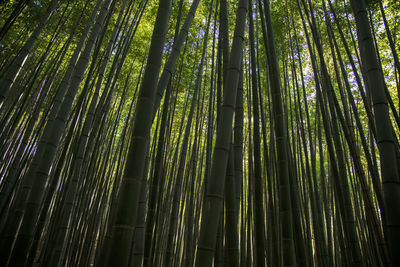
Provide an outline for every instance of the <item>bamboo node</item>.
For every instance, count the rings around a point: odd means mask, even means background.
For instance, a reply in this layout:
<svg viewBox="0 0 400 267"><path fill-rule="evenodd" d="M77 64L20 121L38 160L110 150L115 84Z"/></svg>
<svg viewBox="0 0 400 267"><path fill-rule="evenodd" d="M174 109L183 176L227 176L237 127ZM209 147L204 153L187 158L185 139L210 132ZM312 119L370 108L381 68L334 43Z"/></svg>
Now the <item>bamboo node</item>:
<svg viewBox="0 0 400 267"><path fill-rule="evenodd" d="M213 194L207 194L207 197L215 198L221 200L223 200L223 197L219 195Z"/></svg>

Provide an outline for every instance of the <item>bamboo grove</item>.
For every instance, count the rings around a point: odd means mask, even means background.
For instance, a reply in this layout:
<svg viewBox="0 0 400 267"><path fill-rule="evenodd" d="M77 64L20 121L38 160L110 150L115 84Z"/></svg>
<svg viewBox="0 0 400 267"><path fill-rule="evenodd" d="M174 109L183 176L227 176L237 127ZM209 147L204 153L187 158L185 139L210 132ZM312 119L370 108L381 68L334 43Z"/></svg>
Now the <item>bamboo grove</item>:
<svg viewBox="0 0 400 267"><path fill-rule="evenodd" d="M28 1L0 0L0 266L320 266L400 266L400 176L399 115L400 79L399 45L400 2L393 0L188 0L82 0L72 1L56 0Z"/></svg>

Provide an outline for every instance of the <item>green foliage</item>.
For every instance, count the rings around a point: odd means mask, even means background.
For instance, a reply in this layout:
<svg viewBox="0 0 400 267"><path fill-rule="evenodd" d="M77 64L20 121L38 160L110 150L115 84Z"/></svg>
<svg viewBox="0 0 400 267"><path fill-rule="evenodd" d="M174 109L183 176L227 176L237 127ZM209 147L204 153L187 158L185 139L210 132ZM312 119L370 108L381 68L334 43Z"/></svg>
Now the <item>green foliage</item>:
<svg viewBox="0 0 400 267"><path fill-rule="evenodd" d="M349 109L349 125L367 182L365 189L355 168L357 160L349 149L350 145L345 135L345 127L339 124L337 135L340 141L333 149L335 158L343 150L346 176L349 186L352 211L356 216L358 242L366 262L373 266L380 266L379 241L371 225L366 223L368 210L363 190L370 190L374 207L381 205L370 168L380 171L380 156L371 130L372 122L361 95L367 82L361 65L355 21L349 1L331 1L336 18L326 0L326 15L321 1L305 0L307 11L300 0L300 10L296 1L271 0L271 16L280 76L270 78L266 43L263 36L259 4L264 5L264 1L253 1L253 15L255 26L256 73L263 103L261 138L260 142L263 195L262 207L266 213L265 220L268 260L272 259L273 248L280 249L283 245L273 235L279 228L279 206L284 200L278 199L279 189L277 138L274 128L273 96L271 92L271 80L277 77L282 85L283 121L288 124L286 134L292 177L298 194L299 216L294 220L301 231L297 233L308 254L310 265L326 266L319 259L324 244L333 246L331 252L334 259L350 266L345 236L340 190L336 188L333 158L328 153L328 132L324 125L316 90L327 78L339 103L339 112ZM94 245L91 251L77 245L71 248L65 257L72 262L85 253L93 259L103 240L110 206L114 205L124 167L132 163L126 161L132 129L137 115L138 89L141 85L158 8L160 1L148 0L139 23L140 6L145 2L129 0L116 39L110 40L124 0L117 0L107 27L102 28L103 39L98 38L74 100L74 108L57 149L48 177L54 178L57 187L49 190L49 213L44 216L46 222L41 241L41 257L45 258L51 246L43 247L42 242L51 242L60 213L77 154L77 145L81 139L84 122L89 116L88 108L92 101L96 82L103 78L100 89L100 98L110 85L115 86L105 107L100 107L98 100L95 106L100 117L99 127L91 131L89 137L95 144L92 149L84 154L83 180L74 224L78 230L71 233L71 242L90 240ZM56 95L69 63L97 2L93 0L60 1L34 44L16 78L12 93L0 110L1 157L0 176L13 170L23 171L18 179L22 180L38 145ZM219 1L214 0L202 82L200 107L190 132L187 159L184 165L185 180L182 184L178 232L172 245L176 253L175 266L180 266L185 259L188 234L193 232L193 252L202 215L204 182L209 175L206 171L206 154L214 148L217 125L217 72L224 67L217 64L219 30ZM167 130L164 143L157 144L163 103L159 109L151 129L148 175L148 183L152 182L157 148L162 146L162 168L157 197L157 209L169 211L173 197L178 155L182 140L177 140L186 125L194 90L211 1L201 1L172 74ZM250 64L249 24L245 21L243 64L244 115L243 176L241 195L239 199L240 211L241 242L250 242L242 246L253 253L254 244L250 244L254 236L253 213L254 203L252 192L253 142L251 134L255 123L250 107L253 103ZM31 0L17 17L0 43L0 79L4 76L29 37L37 27L51 1ZM368 10L385 83L397 111L399 110L400 78L389 42L378 0L367 0ZM395 0L381 0L396 50L400 52L400 2ZM177 24L180 0L173 2L166 41L163 45L161 70L171 53ZM152 247L154 263L165 255L159 250L166 238L161 220L169 221L169 214L161 214L156 224L154 240L160 247ZM233 42L238 1L228 0L229 50ZM0 28L4 25L18 3L16 0L0 1ZM329 19L338 48L333 58L325 16ZM358 114L357 118L346 91L342 94L339 89L345 87L344 77L347 77ZM183 1L178 32L189 11L192 1ZM109 61L101 78L99 70L105 60L107 45L113 43ZM311 202L312 192L317 200L327 196L328 201L323 201L320 215ZM185 225L191 215L190 204L198 222L188 231ZM123 48L130 38L128 34L130 27L135 30L122 65ZM324 92L329 130L333 127L331 110ZM312 6L317 36L312 35L309 2ZM396 125L394 111L389 111L395 134L398 138L400 130ZM335 63L339 66L338 51L343 59L344 70L335 71ZM323 229L323 236L332 239L329 243L322 240L315 227ZM316 38L321 42L323 58L317 53ZM328 78L323 75L322 59L327 65ZM92 193L96 196L88 202L85 191ZM213 103L211 117L207 114L209 103ZM379 207L371 212L381 218ZM359 75L362 88L357 84L355 73ZM0 181L0 191L4 188L5 177ZM374 164L370 166L368 152L372 155ZM308 179L314 179L311 183L317 191L309 187ZM83 90L86 83L89 89L87 96ZM147 192L150 198L153 189L149 186ZM250 262L242 265L251 266L252 257L247 257ZM311 58L315 58L316 66L312 66ZM86 221L86 211L92 217ZM310 45L306 38L306 30L310 39ZM354 69L350 62L350 58L355 62ZM208 141L208 132L214 133ZM195 192L188 191L193 184ZM343 39L339 32L339 26L343 32ZM198 154L192 155L195 146ZM356 125L356 118L362 126ZM212 147L206 147L209 140ZM315 220L321 215L321 222ZM362 141L368 146L366 151Z"/></svg>

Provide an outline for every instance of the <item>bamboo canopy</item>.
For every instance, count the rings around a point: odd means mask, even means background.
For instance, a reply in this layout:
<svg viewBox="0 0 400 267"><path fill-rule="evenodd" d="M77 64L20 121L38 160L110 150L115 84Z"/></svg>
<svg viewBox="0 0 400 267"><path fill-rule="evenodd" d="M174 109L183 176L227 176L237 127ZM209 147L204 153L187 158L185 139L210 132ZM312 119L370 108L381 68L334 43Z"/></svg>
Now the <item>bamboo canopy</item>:
<svg viewBox="0 0 400 267"><path fill-rule="evenodd" d="M400 2L393 0L176 0L92 0L58 1L0 0L0 266L116 266L121 267L180 266L212 267L229 266L319 266L400 266L400 60Z"/></svg>

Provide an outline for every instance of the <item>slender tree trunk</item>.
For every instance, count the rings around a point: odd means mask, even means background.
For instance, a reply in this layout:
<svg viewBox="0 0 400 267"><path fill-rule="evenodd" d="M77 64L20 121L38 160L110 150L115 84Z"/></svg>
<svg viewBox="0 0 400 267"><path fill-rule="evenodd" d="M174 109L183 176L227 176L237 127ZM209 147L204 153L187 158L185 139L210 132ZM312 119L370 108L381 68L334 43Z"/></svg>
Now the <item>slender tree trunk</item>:
<svg viewBox="0 0 400 267"><path fill-rule="evenodd" d="M386 219L384 225L385 237L387 240L392 266L400 265L399 243L396 241L400 239L400 211L398 208L400 205L400 191L398 167L396 160L395 145L393 139L393 128L390 120L384 87L384 83L382 71L379 66L373 42L364 0L358 1L351 0L351 6L355 17L359 42L360 55L362 60L363 70L367 79L367 88L372 98L377 137L377 144L380 154L381 170L383 189L383 196Z"/></svg>

